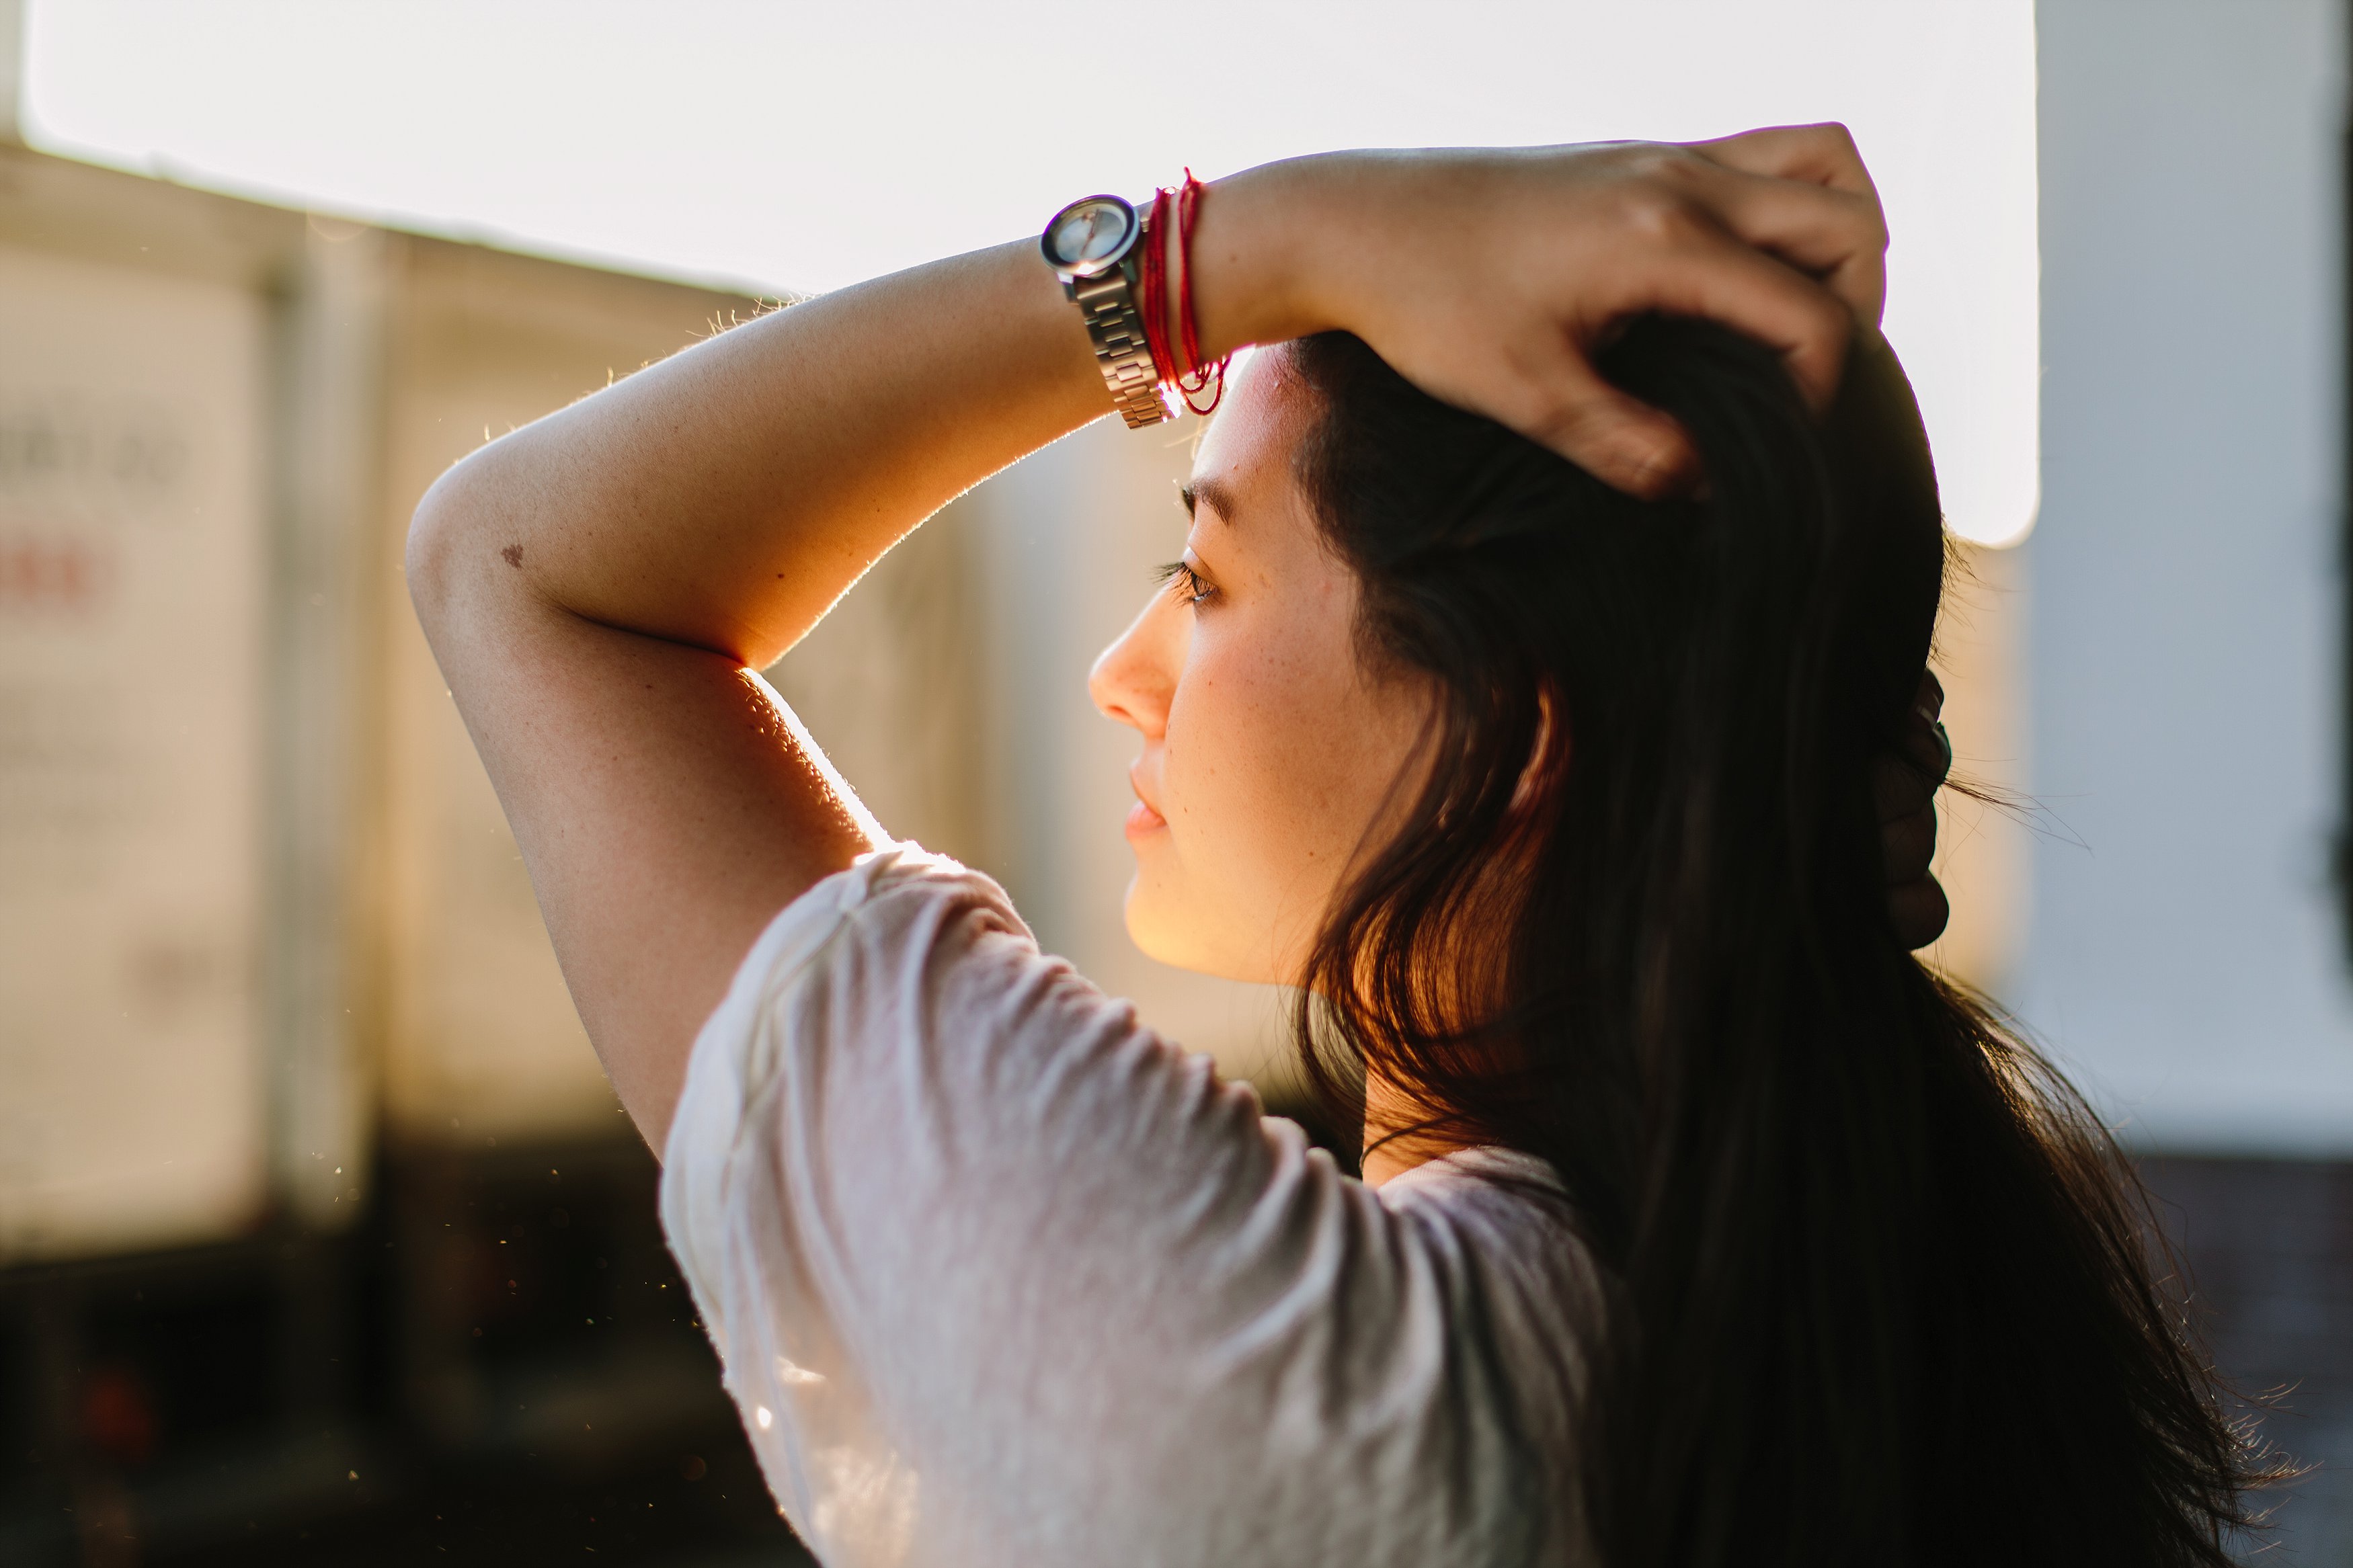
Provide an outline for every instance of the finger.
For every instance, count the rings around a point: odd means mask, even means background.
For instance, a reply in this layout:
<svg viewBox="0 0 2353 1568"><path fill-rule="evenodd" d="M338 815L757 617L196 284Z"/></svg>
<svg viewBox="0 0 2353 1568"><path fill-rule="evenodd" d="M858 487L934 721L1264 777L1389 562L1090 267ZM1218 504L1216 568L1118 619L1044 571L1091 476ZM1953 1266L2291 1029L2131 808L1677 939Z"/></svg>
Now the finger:
<svg viewBox="0 0 2353 1568"><path fill-rule="evenodd" d="M1742 237L1782 254L1827 282L1853 307L1860 320L1875 330L1883 316L1885 294L1884 258L1888 238L1883 204L1847 127L1833 123L1769 128L1694 144L1688 149L1704 161L1756 179L1763 189L1780 186L1813 187L1840 205L1837 216L1817 208L1812 227L1779 232L1800 222L1807 208L1786 199L1751 199L1748 213L1725 215Z"/></svg>
<svg viewBox="0 0 2353 1568"><path fill-rule="evenodd" d="M1506 398L1503 423L1562 455L1610 486L1646 500L1682 492L1697 479L1699 462L1687 435L1672 417L1628 395L1601 377L1581 353L1568 352L1548 364L1532 368L1524 375L1516 396Z"/></svg>
<svg viewBox="0 0 2353 1568"><path fill-rule="evenodd" d="M1841 122L1763 128L1719 139L1686 144L1695 153L1725 166L1752 174L1819 184L1866 198L1876 207L1879 204L1878 192L1851 133Z"/></svg>
<svg viewBox="0 0 2353 1568"><path fill-rule="evenodd" d="M1856 319L1847 305L1820 283L1725 231L1695 225L1680 244L1666 248L1645 275L1642 298L1623 302L1617 315L1644 309L1705 318L1731 326L1779 350L1801 394L1818 409L1826 405L1835 390Z"/></svg>
<svg viewBox="0 0 2353 1568"><path fill-rule="evenodd" d="M1891 890L1889 897L1891 921L1899 942L1907 951L1927 946L1942 935L1950 921L1950 905L1943 888L1932 878L1926 878Z"/></svg>
<svg viewBox="0 0 2353 1568"><path fill-rule="evenodd" d="M1517 392L1498 399L1502 422L1581 466L1605 482L1644 500L1684 492L1699 479L1699 463L1686 436L1670 416L1614 387L1597 373L1583 350L1611 323L1641 310L1657 310L1715 320L1779 349L1800 393L1818 409L1827 403L1836 384L1854 317L1820 284L1698 218L1643 276L1641 291L1598 310L1577 342L1547 363L1530 368Z"/></svg>
<svg viewBox="0 0 2353 1568"><path fill-rule="evenodd" d="M1726 173L1715 209L1731 232L1824 283L1848 305L1859 321L1875 328L1884 314L1887 233L1878 207L1866 199L1813 185Z"/></svg>
<svg viewBox="0 0 2353 1568"><path fill-rule="evenodd" d="M1873 198L1807 182L1786 179L1703 163L1705 173L1694 181L1694 195L1731 233L1826 284L1848 304L1859 320L1875 327L1884 311L1886 231L1883 212Z"/></svg>

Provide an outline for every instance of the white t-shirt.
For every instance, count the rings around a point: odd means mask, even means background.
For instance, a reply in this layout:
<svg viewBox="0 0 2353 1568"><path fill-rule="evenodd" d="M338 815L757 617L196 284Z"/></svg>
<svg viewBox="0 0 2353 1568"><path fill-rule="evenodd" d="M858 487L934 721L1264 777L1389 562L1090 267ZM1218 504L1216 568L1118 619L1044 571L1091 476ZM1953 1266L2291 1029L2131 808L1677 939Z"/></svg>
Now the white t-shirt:
<svg viewBox="0 0 2353 1568"><path fill-rule="evenodd" d="M1542 1180L1541 1163L1497 1150L1451 1155L1372 1189L1344 1175L1287 1121L1265 1118L1255 1096L1163 1040L1057 960L1043 956L993 881L904 845L869 856L793 902L763 933L698 1040L665 1155L661 1215L770 1486L785 1515L828 1568L1100 1568L1577 1563L1587 1555L1567 1477L1576 1459L1563 1388L1579 1386L1581 1338L1599 1319L1593 1264L1546 1204L1482 1174Z"/></svg>

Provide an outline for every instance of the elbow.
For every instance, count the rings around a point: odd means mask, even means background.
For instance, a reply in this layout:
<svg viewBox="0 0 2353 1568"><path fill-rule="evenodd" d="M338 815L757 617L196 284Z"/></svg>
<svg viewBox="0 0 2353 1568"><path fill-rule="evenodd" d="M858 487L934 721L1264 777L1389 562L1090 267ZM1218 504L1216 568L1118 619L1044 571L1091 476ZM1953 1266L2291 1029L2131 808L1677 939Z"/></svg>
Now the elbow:
<svg viewBox="0 0 2353 1568"><path fill-rule="evenodd" d="M430 640L450 613L462 574L460 563L481 548L486 500L475 460L470 458L444 472L421 499L411 518L406 542L403 567L412 604Z"/></svg>

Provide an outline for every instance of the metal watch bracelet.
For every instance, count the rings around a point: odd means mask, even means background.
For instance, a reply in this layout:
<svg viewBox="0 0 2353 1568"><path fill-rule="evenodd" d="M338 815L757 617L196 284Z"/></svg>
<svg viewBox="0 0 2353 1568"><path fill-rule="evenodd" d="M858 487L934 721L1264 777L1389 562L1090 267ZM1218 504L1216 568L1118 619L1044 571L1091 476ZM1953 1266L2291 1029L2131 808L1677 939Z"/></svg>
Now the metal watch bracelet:
<svg viewBox="0 0 2353 1568"><path fill-rule="evenodd" d="M1158 395L1156 371L1141 317L1125 268L1116 267L1100 278L1072 279L1066 289L1082 310L1090 339L1115 406L1130 429L1162 422L1167 415Z"/></svg>

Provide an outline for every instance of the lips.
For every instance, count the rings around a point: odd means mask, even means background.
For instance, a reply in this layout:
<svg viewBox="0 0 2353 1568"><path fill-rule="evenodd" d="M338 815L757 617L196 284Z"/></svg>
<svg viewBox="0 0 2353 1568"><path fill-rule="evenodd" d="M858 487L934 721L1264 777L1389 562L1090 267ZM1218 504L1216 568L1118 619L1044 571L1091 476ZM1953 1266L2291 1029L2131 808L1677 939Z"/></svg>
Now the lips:
<svg viewBox="0 0 2353 1568"><path fill-rule="evenodd" d="M1137 768L1132 767L1130 771L1131 784L1136 795L1136 802L1131 809L1125 822L1125 833L1131 837L1164 829L1166 826L1166 820L1146 795L1137 773Z"/></svg>

